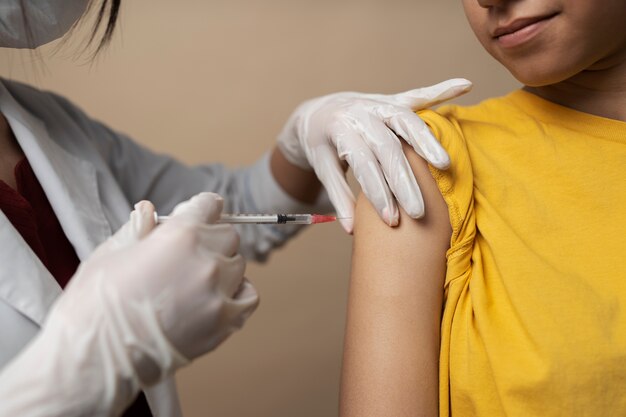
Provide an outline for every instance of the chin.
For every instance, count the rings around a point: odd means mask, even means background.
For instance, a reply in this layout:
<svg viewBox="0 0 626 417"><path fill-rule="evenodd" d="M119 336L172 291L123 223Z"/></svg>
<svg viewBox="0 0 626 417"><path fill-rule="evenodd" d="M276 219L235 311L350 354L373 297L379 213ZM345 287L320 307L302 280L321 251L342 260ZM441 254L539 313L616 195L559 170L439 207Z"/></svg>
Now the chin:
<svg viewBox="0 0 626 417"><path fill-rule="evenodd" d="M506 66L510 73L519 81L523 84L530 87L540 87L555 84L564 81L573 76L576 72L562 68L555 67L547 68L543 65L522 65L520 66Z"/></svg>
<svg viewBox="0 0 626 417"><path fill-rule="evenodd" d="M568 56L554 51L550 52L544 51L545 52L517 57L501 57L498 60L518 81L530 87L540 87L559 83L568 79L574 76L585 69L588 65L581 57L573 55Z"/></svg>

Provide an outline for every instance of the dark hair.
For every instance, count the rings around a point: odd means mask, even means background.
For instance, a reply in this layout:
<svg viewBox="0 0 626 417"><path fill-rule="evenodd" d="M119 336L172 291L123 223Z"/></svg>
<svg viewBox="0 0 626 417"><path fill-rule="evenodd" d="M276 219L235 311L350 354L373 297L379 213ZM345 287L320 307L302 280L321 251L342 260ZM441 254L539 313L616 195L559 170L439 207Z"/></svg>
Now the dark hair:
<svg viewBox="0 0 626 417"><path fill-rule="evenodd" d="M103 0L99 8L97 16L92 33L88 42L88 45L92 45L102 24L106 21L106 25L102 36L94 53L94 56L98 54L110 41L114 32L119 15L121 0ZM91 2L89 7L93 7Z"/></svg>
<svg viewBox="0 0 626 417"><path fill-rule="evenodd" d="M101 3L98 9L97 16L90 36L85 45L85 51L95 43L99 32L102 32L101 27L104 25L103 33L99 41L95 50L91 56L93 58L109 43L113 35L120 12L121 0L99 0ZM33 35L28 20L27 15L24 13L22 17L28 44L32 44ZM90 0L85 12L81 18L72 27L71 32L81 19L95 6L96 0ZM25 0L20 0L22 10L25 10Z"/></svg>

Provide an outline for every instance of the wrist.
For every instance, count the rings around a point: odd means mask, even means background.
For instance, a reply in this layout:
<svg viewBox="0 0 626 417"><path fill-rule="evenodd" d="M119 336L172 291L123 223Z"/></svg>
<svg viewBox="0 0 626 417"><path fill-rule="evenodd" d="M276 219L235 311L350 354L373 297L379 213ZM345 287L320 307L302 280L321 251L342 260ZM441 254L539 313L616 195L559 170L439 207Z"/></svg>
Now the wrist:
<svg viewBox="0 0 626 417"><path fill-rule="evenodd" d="M289 160L280 147L276 147L273 151L270 158L270 165L271 173L278 185L289 195L300 202L307 204L313 204L317 201L323 186L312 169L305 169Z"/></svg>
<svg viewBox="0 0 626 417"><path fill-rule="evenodd" d="M302 103L293 111L278 137L277 145L282 152L285 159L296 166L306 170L312 170L312 166L306 153L304 141L310 136L311 123L315 113L326 105L329 101L333 100L338 96L344 95L346 93L337 93L311 99Z"/></svg>
<svg viewBox="0 0 626 417"><path fill-rule="evenodd" d="M305 170L311 170L313 169L299 140L299 133L297 129L297 121L293 119L298 117L297 116L293 116L287 123L283 130L279 135L276 148L273 153L277 151L280 151L282 157L293 165Z"/></svg>

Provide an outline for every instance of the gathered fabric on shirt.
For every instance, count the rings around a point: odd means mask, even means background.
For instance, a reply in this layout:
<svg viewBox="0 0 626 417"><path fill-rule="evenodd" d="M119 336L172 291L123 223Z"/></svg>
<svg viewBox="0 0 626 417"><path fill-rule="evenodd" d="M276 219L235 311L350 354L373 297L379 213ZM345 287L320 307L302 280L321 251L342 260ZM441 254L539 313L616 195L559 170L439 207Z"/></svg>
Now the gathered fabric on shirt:
<svg viewBox="0 0 626 417"><path fill-rule="evenodd" d="M584 113L554 104L522 90L471 107L449 106L419 113L450 155L452 163L448 170L430 169L447 204L453 232L447 258L440 366L440 415L457 417L606 416L626 416L626 203L626 123Z"/></svg>
<svg viewBox="0 0 626 417"><path fill-rule="evenodd" d="M0 180L0 209L62 288L66 286L81 263L73 247L67 238L48 200L27 159L23 158L16 166L14 170L17 190ZM124 413L122 417L152 417L145 394L141 393Z"/></svg>

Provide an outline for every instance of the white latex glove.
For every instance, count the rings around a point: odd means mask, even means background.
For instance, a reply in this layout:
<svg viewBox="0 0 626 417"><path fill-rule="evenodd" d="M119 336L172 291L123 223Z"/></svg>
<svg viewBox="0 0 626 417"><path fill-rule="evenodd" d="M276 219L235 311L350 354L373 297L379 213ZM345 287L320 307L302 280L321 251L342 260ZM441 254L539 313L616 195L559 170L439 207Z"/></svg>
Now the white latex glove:
<svg viewBox="0 0 626 417"><path fill-rule="evenodd" d="M424 203L416 180L402 150L400 138L411 145L419 155L437 168L446 169L449 164L449 157L415 111L427 108L465 93L471 89L471 83L464 79L452 79L436 85L391 95L345 92L328 95L305 102L294 111L278 139L278 146L290 162L305 169L313 169L324 186L346 231L352 232L355 199L346 181L341 161L347 161L365 194L375 207L382 219L390 225L397 225L400 216L395 199L410 216L418 218L424 215Z"/></svg>
<svg viewBox="0 0 626 417"><path fill-rule="evenodd" d="M236 254L239 239L231 225L210 225L218 219L222 209L222 199L215 194L203 193L178 206L167 223L155 229L154 208L148 201L138 204L129 221L121 230L97 249L90 259L83 263L63 294L52 308L41 332L0 374L0 416L56 417L87 416L115 416L121 413L141 388L154 384L194 358L213 349L234 331L239 328L256 307L258 300L257 292L243 277L245 266L243 258Z"/></svg>

